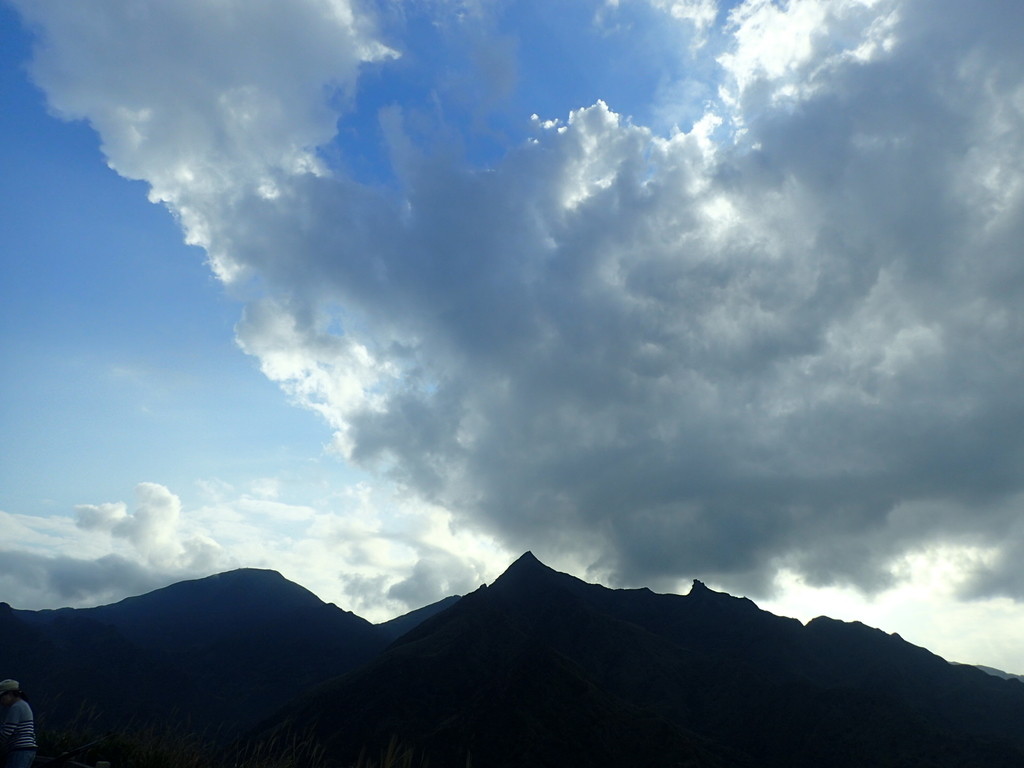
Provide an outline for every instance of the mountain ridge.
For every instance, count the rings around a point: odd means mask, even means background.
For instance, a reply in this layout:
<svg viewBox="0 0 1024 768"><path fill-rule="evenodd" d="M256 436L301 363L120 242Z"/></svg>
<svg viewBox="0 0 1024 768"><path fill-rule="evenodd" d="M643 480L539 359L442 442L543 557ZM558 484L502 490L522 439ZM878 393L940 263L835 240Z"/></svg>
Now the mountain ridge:
<svg viewBox="0 0 1024 768"><path fill-rule="evenodd" d="M0 636L5 638L5 661L30 683L44 722L68 721L83 702L101 709L101 723L188 721L216 729L226 739L246 730L257 740L301 726L312 730L330 755L344 764L399 735L436 764L464 764L468 756L482 768L585 764L594 768L623 764L724 766L919 765L1019 766L1024 760L1024 739L1017 733L1024 714L1024 685L947 661L900 638L862 624L819 617L806 624L762 610L751 600L715 591L696 579L687 595L659 594L646 588L617 590L560 573L526 552L496 580L460 598L454 596L376 626L323 600L274 571L247 568L185 582L97 608L23 612L0 602ZM180 691L204 691L200 697L175 698Z"/></svg>
<svg viewBox="0 0 1024 768"><path fill-rule="evenodd" d="M400 638L370 662L301 696L261 728L260 735L278 734L297 724L312 728L329 753L342 764L398 735L438 764L460 764L471 757L475 765L503 768L524 765L620 765L644 747L627 735L653 729L664 736L663 752L651 765L815 766L820 765L962 765L966 755L978 766L1018 766L1024 758L1019 723L1024 716L1024 688L969 668L957 668L926 650L868 626L824 618L805 624L760 610L752 601L717 592L696 581L689 595L659 595L648 590L611 590L552 570L527 553L490 585L479 588ZM601 755L588 745L605 744L609 726L596 712L617 711L624 727L617 737L630 748ZM595 708L595 727L577 721L574 703ZM519 730L526 740L511 744L501 728ZM574 758L564 749L567 742L583 751ZM535 671L520 661L536 659ZM843 759L833 754L841 743Z"/></svg>
<svg viewBox="0 0 1024 768"><path fill-rule="evenodd" d="M4 660L32 692L42 720L55 725L72 721L84 706L92 710L98 726L111 727L119 723L175 722L211 728L227 740L273 712L282 689L295 695L359 665L381 652L402 628L411 628L441 607L426 606L396 625L376 625L319 597L275 571L263 569L238 569L182 582L107 605L81 609L66 608L40 611L17 610L0 603L0 636L18 639L6 644Z"/></svg>

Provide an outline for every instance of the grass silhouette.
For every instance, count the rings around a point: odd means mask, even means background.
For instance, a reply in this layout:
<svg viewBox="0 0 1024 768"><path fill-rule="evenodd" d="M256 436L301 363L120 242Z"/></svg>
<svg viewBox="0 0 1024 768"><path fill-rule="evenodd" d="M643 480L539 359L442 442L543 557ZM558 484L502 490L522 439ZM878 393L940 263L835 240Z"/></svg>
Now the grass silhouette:
<svg viewBox="0 0 1024 768"><path fill-rule="evenodd" d="M282 737L241 747L225 747L215 741L178 726L149 726L124 729L103 735L78 722L64 729L43 729L38 733L39 754L54 757L94 741L100 742L74 757L74 763L93 765L98 761L108 761L113 768L429 768L429 761L422 757L417 760L414 750L394 737L376 758L363 751L356 763L342 766L325 759L322 748L312 737ZM472 766L467 758L467 768Z"/></svg>

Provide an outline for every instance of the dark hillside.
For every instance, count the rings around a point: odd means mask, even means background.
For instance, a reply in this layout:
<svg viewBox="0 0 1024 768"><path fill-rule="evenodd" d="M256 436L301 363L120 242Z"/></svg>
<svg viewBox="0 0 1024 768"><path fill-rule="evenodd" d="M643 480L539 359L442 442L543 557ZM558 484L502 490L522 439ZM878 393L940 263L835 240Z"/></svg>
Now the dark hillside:
<svg viewBox="0 0 1024 768"><path fill-rule="evenodd" d="M726 765L703 740L657 714L632 705L609 693L577 664L537 642L489 599L489 590L480 589L428 623L434 628L423 633L418 629L364 667L316 689L279 722L268 722L269 731L312 725L332 756L343 764L356 760L363 746L381 747L395 734L416 745L437 765L465 765L467 752L475 765L579 765L634 764L674 766L679 764ZM585 730L592 738L577 738Z"/></svg>
<svg viewBox="0 0 1024 768"><path fill-rule="evenodd" d="M776 616L757 607L751 600L714 592L697 580L687 596L655 594L649 590L613 590L552 571L528 552L491 586L511 609L528 616L538 608L529 606L532 597L561 589L578 597L595 610L636 625L671 642L675 646L737 662L756 670L757 677L779 683L800 680L825 688L854 688L903 700L941 728L987 736L1014 733L1024 714L1020 697L1024 690L972 667L952 664L931 652L866 625L820 617L803 626L798 620Z"/></svg>
<svg viewBox="0 0 1024 768"><path fill-rule="evenodd" d="M819 620L806 625L761 611L750 601L715 592L697 582L688 596L657 595L647 590L611 590L554 572L527 553L490 587L481 588L403 636L373 662L316 689L289 707L268 730L312 725L330 752L341 761L353 759L363 746L378 747L395 734L425 751L438 764L463 764L469 753L476 767L653 764L801 766L928 765L1018 766L1024 763L1024 686L951 664L898 638L858 624ZM653 741L660 746L656 757L642 750Z"/></svg>
<svg viewBox="0 0 1024 768"><path fill-rule="evenodd" d="M38 611L13 610L1 603L0 626L6 669L14 670L33 694L42 718L55 726L70 721L83 706L94 714L97 727L113 727L127 723L180 723L228 738L272 713L281 702L356 667L378 654L394 639L397 626L415 627L417 617L399 617L399 624L384 629L322 600L273 571L243 569L174 585L110 605L93 608ZM428 605L422 616L437 611Z"/></svg>
<svg viewBox="0 0 1024 768"><path fill-rule="evenodd" d="M116 627L127 639L145 646L164 648L180 652L193 645L201 646L226 634L255 629L274 621L283 621L298 608L310 608L325 605L316 595L274 571L257 569L239 569L205 578L180 582L139 596L130 597L116 603L92 608L15 612L22 618L35 625L48 623L62 616L80 616ZM368 622L353 616L357 621L369 626Z"/></svg>
<svg viewBox="0 0 1024 768"><path fill-rule="evenodd" d="M42 724L51 726L68 722L82 711L97 716L101 726L166 718L174 712L184 717L189 715L181 699L168 692L195 690L198 681L170 661L162 652L144 649L128 641L112 627L74 614L63 614L42 628L29 625L6 604L0 602L0 630L5 668L17 672L20 681L33 696L32 702Z"/></svg>

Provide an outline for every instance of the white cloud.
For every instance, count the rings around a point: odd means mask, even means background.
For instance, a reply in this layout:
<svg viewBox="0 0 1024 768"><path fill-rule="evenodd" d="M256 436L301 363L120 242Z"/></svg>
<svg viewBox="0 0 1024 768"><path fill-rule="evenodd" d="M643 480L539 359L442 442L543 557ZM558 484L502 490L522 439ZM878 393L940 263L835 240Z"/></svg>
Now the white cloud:
<svg viewBox="0 0 1024 768"><path fill-rule="evenodd" d="M98 530L110 532L127 519L127 505L121 501L116 503L105 503L98 505L76 505L77 523L80 528L87 530Z"/></svg>
<svg viewBox="0 0 1024 768"><path fill-rule="evenodd" d="M5 600L20 608L79 607L114 601L177 581L240 567L272 568L331 602L378 622L456 593L462 594L496 578L515 557L496 542L457 525L448 512L364 483L326 496L310 507L237 494L184 510L176 494L155 482L138 485L134 512L123 502L75 506L75 518L21 516L0 512L0 524L5 550L0 575Z"/></svg>
<svg viewBox="0 0 1024 768"><path fill-rule="evenodd" d="M368 348L349 337L331 334L323 327L330 317L307 319L274 300L262 300L249 305L236 328L238 345L246 352L260 358L262 372L272 380L280 383L296 403L319 412L336 431L335 446L346 455L352 450L346 435L349 415L364 409L378 407L381 397L374 392L380 381L395 377L394 366L376 360Z"/></svg>
<svg viewBox="0 0 1024 768"><path fill-rule="evenodd" d="M165 487L154 483L141 483L135 488L136 508L132 515L127 515L127 506L123 502L76 506L77 525L84 530L104 531L129 542L148 566L165 571L195 572L209 570L220 562L220 546L202 533L195 533L185 538L182 534L180 522L181 500Z"/></svg>
<svg viewBox="0 0 1024 768"><path fill-rule="evenodd" d="M31 66L32 76L47 92L50 105L64 117L88 120L101 136L109 165L124 176L149 182L152 200L166 202L180 217L189 242L208 248L212 267L226 281L239 277L244 267L229 246L216 237L219 221L237 195L251 193L270 200L280 194L279 176L327 172L315 149L332 138L339 113L337 92L351 92L359 65L396 55L374 39L370 21L346 0L302 0L286 3L269 0L155 0L141 4L116 2L95 5L66 0L50 3L15 2L26 19L43 30Z"/></svg>
<svg viewBox="0 0 1024 768"><path fill-rule="evenodd" d="M771 100L806 98L817 90L830 71L853 62L866 63L896 46L894 28L898 20L897 4L886 0L791 0L781 3L770 0L747 0L730 10L727 28L732 34L733 44L717 59L733 81L727 88L735 88L732 99L741 98L757 82L769 84Z"/></svg>
<svg viewBox="0 0 1024 768"><path fill-rule="evenodd" d="M497 577L514 557L492 540L455 525L449 512L395 495L384 487L359 484L325 498L313 506L299 506L244 497L198 508L191 513L220 545L236 565L273 568L327 599L374 621L384 620L455 593L463 593Z"/></svg>
<svg viewBox="0 0 1024 768"><path fill-rule="evenodd" d="M281 481L276 478L260 478L252 483L252 489L254 494L259 498L271 500L277 499L280 494Z"/></svg>

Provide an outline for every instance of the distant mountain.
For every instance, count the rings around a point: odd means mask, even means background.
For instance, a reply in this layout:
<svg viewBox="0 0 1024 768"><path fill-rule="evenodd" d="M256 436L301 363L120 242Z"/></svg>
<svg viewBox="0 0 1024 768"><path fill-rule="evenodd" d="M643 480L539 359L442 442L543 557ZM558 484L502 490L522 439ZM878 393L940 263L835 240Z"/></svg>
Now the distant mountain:
<svg viewBox="0 0 1024 768"><path fill-rule="evenodd" d="M140 596L129 597L114 604L82 609L67 608L38 611L16 611L17 615L39 627L64 616L82 617L116 627L127 639L143 645L177 651L208 644L211 640L229 633L254 630L268 623L286 621L295 610L317 610L326 605L312 592L286 579L276 571L246 568L194 580L179 582ZM369 624L360 618L359 623Z"/></svg>
<svg viewBox="0 0 1024 768"><path fill-rule="evenodd" d="M127 722L178 721L228 737L272 713L283 699L289 699L376 656L402 632L438 610L429 606L412 615L378 626L322 600L304 588L269 570L242 569L197 580L187 581L109 605L92 608L26 611L0 604L0 638L4 638L2 660L8 675L16 676L30 689L42 720L55 724L70 721L84 707L92 712L100 728Z"/></svg>
<svg viewBox="0 0 1024 768"><path fill-rule="evenodd" d="M1004 679L1012 679L1020 681L1024 684L1024 675L1012 674L999 669L994 668L982 665L973 665L977 668L988 674Z"/></svg>
<svg viewBox="0 0 1024 768"><path fill-rule="evenodd" d="M482 768L534 766L831 766L1024 766L1024 685L952 664L897 637L859 624L819 618L806 625L762 611L753 602L713 591L697 581L687 596L656 594L647 590L610 590L549 569L527 553L490 586L481 588L413 628L370 662L308 692L265 723L258 733L265 737L293 728L312 729L330 755L344 765L368 747L372 754L395 735L422 751L433 765L472 765Z"/></svg>
<svg viewBox="0 0 1024 768"><path fill-rule="evenodd" d="M376 625L390 641L397 639L429 618L446 609L459 600L461 596L456 595L447 597L437 602L382 623Z"/></svg>

